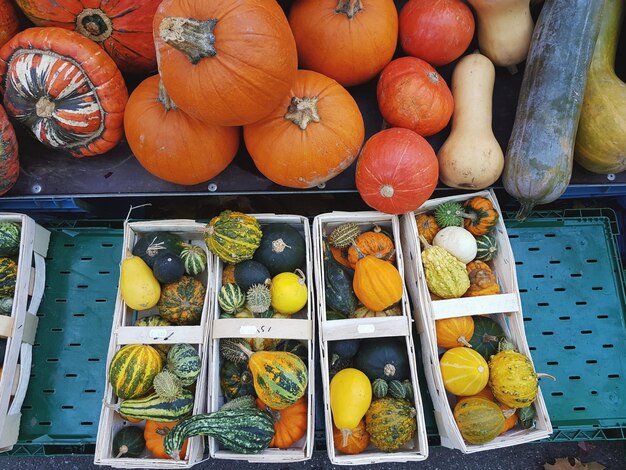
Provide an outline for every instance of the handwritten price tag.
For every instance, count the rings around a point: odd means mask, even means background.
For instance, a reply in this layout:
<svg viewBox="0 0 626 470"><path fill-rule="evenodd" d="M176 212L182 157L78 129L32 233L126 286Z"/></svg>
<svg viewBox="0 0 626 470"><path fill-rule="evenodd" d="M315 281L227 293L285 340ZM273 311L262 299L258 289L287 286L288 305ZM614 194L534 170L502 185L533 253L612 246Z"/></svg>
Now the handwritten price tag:
<svg viewBox="0 0 626 470"><path fill-rule="evenodd" d="M255 335L263 333L269 333L273 327L262 325L258 326L250 325L244 325L240 327L239 333L243 335Z"/></svg>

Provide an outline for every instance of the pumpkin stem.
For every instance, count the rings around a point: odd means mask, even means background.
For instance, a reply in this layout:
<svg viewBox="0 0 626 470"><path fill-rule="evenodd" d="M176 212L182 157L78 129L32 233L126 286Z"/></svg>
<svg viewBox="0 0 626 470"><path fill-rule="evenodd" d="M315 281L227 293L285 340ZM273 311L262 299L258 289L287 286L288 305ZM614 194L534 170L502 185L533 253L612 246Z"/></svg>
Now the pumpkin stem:
<svg viewBox="0 0 626 470"><path fill-rule="evenodd" d="M457 342L461 344L466 347L470 348L474 347L466 340L465 336L461 336L457 338Z"/></svg>
<svg viewBox="0 0 626 470"><path fill-rule="evenodd" d="M245 347L242 343L238 342L236 344L248 357L249 359L253 354L253 352L249 349Z"/></svg>
<svg viewBox="0 0 626 470"><path fill-rule="evenodd" d="M347 15L348 19L352 19L357 13L363 10L362 0L339 0L337 6L335 10L336 13L341 13Z"/></svg>
<svg viewBox="0 0 626 470"><path fill-rule="evenodd" d="M392 198L395 192L394 189L391 185L385 185L381 186L380 190L379 191L380 195L385 198Z"/></svg>
<svg viewBox="0 0 626 470"><path fill-rule="evenodd" d="M286 248L292 248L292 247L286 244L282 238L280 238L280 239L272 241L272 251L275 253L282 253L285 249Z"/></svg>
<svg viewBox="0 0 626 470"><path fill-rule="evenodd" d="M215 47L215 40L214 29L218 20L214 18L206 20L198 20L190 18L178 17L166 17L161 22L159 28L159 35L166 43L185 54L192 64L197 64L202 58L213 57L217 54Z"/></svg>
<svg viewBox="0 0 626 470"><path fill-rule="evenodd" d="M35 106L35 110L38 117L43 118L51 118L55 110L55 103L46 96L42 96L37 102Z"/></svg>
<svg viewBox="0 0 626 470"><path fill-rule="evenodd" d="M525 201L524 203L523 201L519 210L516 215L516 220L520 222L524 221L530 214L534 208L534 202L529 201Z"/></svg>
<svg viewBox="0 0 626 470"><path fill-rule="evenodd" d="M435 84L439 83L439 74L436 72L429 72L426 74L428 79L433 83Z"/></svg>
<svg viewBox="0 0 626 470"><path fill-rule="evenodd" d="M432 246L426 239L422 234L419 234L419 239L424 246L424 250L425 250L432 247Z"/></svg>
<svg viewBox="0 0 626 470"><path fill-rule="evenodd" d="M121 406L121 404L114 404L104 403L104 406L107 408L115 411L118 412Z"/></svg>
<svg viewBox="0 0 626 470"><path fill-rule="evenodd" d="M317 106L318 97L307 97L299 98L294 96L292 99L284 118L297 125L301 130L305 130L311 121L318 123L320 122L320 117L318 113Z"/></svg>
<svg viewBox="0 0 626 470"><path fill-rule="evenodd" d="M119 452L116 456L115 458L118 458L126 454L129 450L127 445L123 445L118 448Z"/></svg>
<svg viewBox="0 0 626 470"><path fill-rule="evenodd" d="M549 374L545 373L538 373L536 374L538 378L548 378L554 381L558 380L553 376Z"/></svg>
<svg viewBox="0 0 626 470"><path fill-rule="evenodd" d="M483 334L482 342L485 343L495 342L499 342L500 338L496 336L490 335L486 334Z"/></svg>
<svg viewBox="0 0 626 470"><path fill-rule="evenodd" d="M394 377L396 372L396 368L394 364L388 363L387 365L386 363L383 369L384 375L388 377Z"/></svg>
<svg viewBox="0 0 626 470"><path fill-rule="evenodd" d="M361 251L359 247L356 243L357 242L353 241L352 244L356 251L358 256L358 260L357 261L362 259L365 258L366 255Z"/></svg>
<svg viewBox="0 0 626 470"><path fill-rule="evenodd" d="M294 273L300 277L299 283L302 285L305 285L306 277L302 270L298 269L296 269Z"/></svg>
<svg viewBox="0 0 626 470"><path fill-rule="evenodd" d="M173 109L177 109L177 107L173 101L168 94L163 84L162 80L159 80L159 91L157 99L164 107L167 112Z"/></svg>
<svg viewBox="0 0 626 470"><path fill-rule="evenodd" d="M515 414L516 410L515 408L510 408L512 409L508 409L502 410L502 412L506 420L507 419L511 417L511 416Z"/></svg>
<svg viewBox="0 0 626 470"><path fill-rule="evenodd" d="M112 21L100 8L84 8L76 18L76 31L87 37L95 42L102 42L109 38L113 31Z"/></svg>
<svg viewBox="0 0 626 470"><path fill-rule="evenodd" d="M344 428L345 429L341 429L342 437L342 447L344 447L344 448L348 446L348 441L351 435L352 435L352 431L353 430Z"/></svg>

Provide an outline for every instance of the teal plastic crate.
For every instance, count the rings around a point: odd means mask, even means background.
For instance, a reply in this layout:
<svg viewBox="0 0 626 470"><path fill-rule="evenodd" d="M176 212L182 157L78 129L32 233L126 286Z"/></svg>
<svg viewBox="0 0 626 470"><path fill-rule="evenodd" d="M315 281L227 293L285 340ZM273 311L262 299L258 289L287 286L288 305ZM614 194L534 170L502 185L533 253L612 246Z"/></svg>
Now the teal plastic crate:
<svg viewBox="0 0 626 470"><path fill-rule="evenodd" d="M542 379L540 383L554 429L552 440L587 440L624 439L626 424L626 328L624 316L626 309L622 268L616 241L619 234L616 215L611 209L586 209L535 213L525 223L507 219L506 224L515 258L527 338L536 370L554 375L557 380Z"/></svg>
<svg viewBox="0 0 626 470"><path fill-rule="evenodd" d="M33 352L33 363L28 391L23 405L19 441L12 451L1 455L37 456L42 455L93 453L103 393L106 357L116 296L123 234L121 229L101 228L79 228L69 226L65 228L49 228L51 236L46 265L46 284L45 294L38 313L39 321Z"/></svg>

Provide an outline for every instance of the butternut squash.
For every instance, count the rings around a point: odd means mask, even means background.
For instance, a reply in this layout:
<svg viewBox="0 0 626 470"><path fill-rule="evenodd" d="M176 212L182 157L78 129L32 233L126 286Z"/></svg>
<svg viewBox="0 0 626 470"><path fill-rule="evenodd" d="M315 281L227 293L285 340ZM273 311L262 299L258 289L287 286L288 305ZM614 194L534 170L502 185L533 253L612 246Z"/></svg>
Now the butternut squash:
<svg viewBox="0 0 626 470"><path fill-rule="evenodd" d="M626 84L617 77L614 67L621 26L624 14L624 0L606 0L603 10L599 33L587 78L580 119L577 132L574 160L589 171L602 174L617 173L626 170Z"/></svg>
<svg viewBox="0 0 626 470"><path fill-rule="evenodd" d="M478 40L480 51L492 61L496 66L511 67L524 61L528 53L534 26L529 7L530 0L468 0L475 10L477 18Z"/></svg>
<svg viewBox="0 0 626 470"><path fill-rule="evenodd" d="M465 189L483 189L494 183L501 175L504 164L503 152L493 133L491 125L492 117L492 98L495 75L495 68L489 59L483 55L475 53L465 56L457 64L452 75L452 90L455 106L450 134L438 152L440 177L443 183L451 187Z"/></svg>

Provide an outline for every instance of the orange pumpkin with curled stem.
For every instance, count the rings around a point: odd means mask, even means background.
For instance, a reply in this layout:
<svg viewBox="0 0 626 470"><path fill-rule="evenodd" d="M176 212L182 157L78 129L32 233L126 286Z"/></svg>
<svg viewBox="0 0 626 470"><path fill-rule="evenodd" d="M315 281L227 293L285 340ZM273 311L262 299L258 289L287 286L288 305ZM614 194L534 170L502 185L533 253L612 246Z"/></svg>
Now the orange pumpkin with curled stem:
<svg viewBox="0 0 626 470"><path fill-rule="evenodd" d="M348 262L353 270L362 255L372 255L383 260L391 262L395 261L395 249L393 241L388 236L381 232L364 232L355 239L352 246L348 250Z"/></svg>
<svg viewBox="0 0 626 470"><path fill-rule="evenodd" d="M223 171L233 160L240 144L239 128L227 127L203 123L179 109L166 92L157 74L144 80L132 93L127 104L124 120L126 138L133 153L141 165L152 174L164 180L179 184L190 185L208 181Z"/></svg>
<svg viewBox="0 0 626 470"><path fill-rule="evenodd" d="M272 181L280 185L295 188L312 188L328 181L350 166L357 157L364 139L365 128L361 113L354 99L347 90L333 80L316 72L305 70L299 70L291 90L284 95L280 105L260 121L244 126L244 142L256 166L262 174Z"/></svg>
<svg viewBox="0 0 626 470"><path fill-rule="evenodd" d="M167 422L147 420L144 429L144 438L146 442L146 447L152 454L155 458L164 459L169 459L173 458L164 450L164 441L165 437L178 422ZM189 439L185 439L179 455L185 456Z"/></svg>
<svg viewBox="0 0 626 470"><path fill-rule="evenodd" d="M286 449L306 435L308 424L308 409L306 397L302 397L293 404L280 410L273 409L267 405L259 398L256 399L256 405L259 409L267 411L271 416L273 421L275 433L268 447Z"/></svg>
<svg viewBox="0 0 626 470"><path fill-rule="evenodd" d="M346 445L344 445L344 435L340 429L338 429L333 423L333 443L336 450L343 454L353 455L361 453L369 446L370 440L370 436L366 429L365 419L362 419L356 428L352 429L350 434L347 435Z"/></svg>
<svg viewBox="0 0 626 470"><path fill-rule="evenodd" d="M481 196L477 196L465 201L463 205L465 213L464 216L464 227L474 235L479 236L484 235L493 230L499 219L499 214L489 199Z"/></svg>
<svg viewBox="0 0 626 470"><path fill-rule="evenodd" d="M465 316L436 320L435 322L437 341L437 346L447 349L463 346L468 347L472 347L469 343L474 333L474 322L471 316Z"/></svg>
<svg viewBox="0 0 626 470"><path fill-rule="evenodd" d="M344 86L351 86L363 83L374 78L392 58L396 48L398 32L398 15L393 0L297 0L291 7L289 14L289 22L296 41L300 67L322 73L336 80Z"/></svg>

